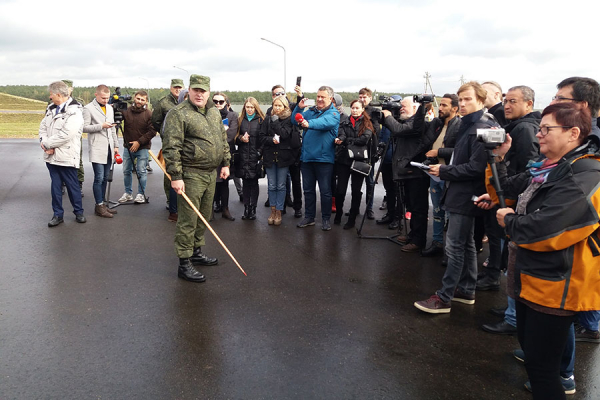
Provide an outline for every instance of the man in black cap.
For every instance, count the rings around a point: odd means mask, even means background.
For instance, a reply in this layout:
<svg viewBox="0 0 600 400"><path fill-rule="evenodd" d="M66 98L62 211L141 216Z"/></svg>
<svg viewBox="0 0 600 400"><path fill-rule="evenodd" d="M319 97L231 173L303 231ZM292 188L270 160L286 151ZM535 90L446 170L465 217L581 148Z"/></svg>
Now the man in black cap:
<svg viewBox="0 0 600 400"><path fill-rule="evenodd" d="M229 176L230 149L220 113L212 101L210 95L210 77L198 75L190 75L189 99L172 108L165 119L163 131L163 152L167 171L171 177L171 187L179 194L185 193L206 219L210 218L216 182L216 168L221 166L220 178L225 179ZM178 277L193 282L205 282L205 276L193 267L196 265L216 265L219 261L202 253L201 248L205 243L204 233L206 226L182 196L178 196L178 217L175 238L175 246L179 261Z"/></svg>

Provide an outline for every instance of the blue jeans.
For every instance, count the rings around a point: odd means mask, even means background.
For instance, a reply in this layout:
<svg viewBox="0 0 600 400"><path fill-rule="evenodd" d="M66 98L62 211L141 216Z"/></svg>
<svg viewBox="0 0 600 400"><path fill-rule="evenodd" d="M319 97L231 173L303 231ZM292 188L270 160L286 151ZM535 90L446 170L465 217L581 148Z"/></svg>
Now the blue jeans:
<svg viewBox="0 0 600 400"><path fill-rule="evenodd" d="M94 174L93 191L95 202L98 205L104 203L106 190L108 177L110 173L111 164L112 162L109 148L109 153L106 164L92 163L92 166Z"/></svg>
<svg viewBox="0 0 600 400"><path fill-rule="evenodd" d="M587 311L578 313L578 321L586 330L595 331L599 330L600 311Z"/></svg>
<svg viewBox="0 0 600 400"><path fill-rule="evenodd" d="M286 193L286 185L289 169L288 167L278 167L277 163L273 163L270 167L266 167L265 169L268 181L268 196L270 205L276 207L276 209L282 211L284 208Z"/></svg>
<svg viewBox="0 0 600 400"><path fill-rule="evenodd" d="M62 184L64 181L68 196L73 208L75 214L83 214L82 201L78 178L77 175L77 169L73 167L60 166L46 163L51 179L51 192L53 215L62 218L64 214L64 210L62 206Z"/></svg>
<svg viewBox="0 0 600 400"><path fill-rule="evenodd" d="M316 214L316 185L318 181L320 195L322 219L329 220L331 215L332 201L331 182L334 165L329 163L309 162L303 162L301 165L302 178L305 201L305 217L314 219Z"/></svg>
<svg viewBox="0 0 600 400"><path fill-rule="evenodd" d="M433 209L433 238L432 238L434 242L443 243L443 233L445 222L445 211L442 209L440 204L442 197L444 189L444 181L437 182L430 178L430 193Z"/></svg>
<svg viewBox="0 0 600 400"><path fill-rule="evenodd" d="M442 289L438 290L436 294L445 302L450 302L454 296L454 292L458 287L464 294L474 294L476 285L477 273L477 254L473 237L474 221L474 217L455 213L449 213L449 220L445 250L448 257L448 262L445 273L442 280Z"/></svg>
<svg viewBox="0 0 600 400"><path fill-rule="evenodd" d="M147 178L147 173L146 169L149 156L148 149L139 149L135 152L131 152L126 149L123 153L123 169L125 192L132 195L132 173L134 160L137 160L136 165L137 176L139 176L138 181L138 193L145 194Z"/></svg>

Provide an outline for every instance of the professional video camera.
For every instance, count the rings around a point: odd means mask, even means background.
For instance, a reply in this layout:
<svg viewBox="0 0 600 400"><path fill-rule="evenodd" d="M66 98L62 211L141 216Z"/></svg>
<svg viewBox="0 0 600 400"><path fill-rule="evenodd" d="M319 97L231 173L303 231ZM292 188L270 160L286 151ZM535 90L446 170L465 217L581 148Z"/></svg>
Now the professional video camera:
<svg viewBox="0 0 600 400"><path fill-rule="evenodd" d="M435 95L433 94L425 94L421 95L414 95L413 98L413 102L424 103L430 103L434 101L435 97Z"/></svg>
<svg viewBox="0 0 600 400"><path fill-rule="evenodd" d="M506 139L506 133L504 129L500 128L495 129L477 129L475 134L477 140L483 143L486 149L494 149L504 143Z"/></svg>
<svg viewBox="0 0 600 400"><path fill-rule="evenodd" d="M131 101L132 96L128 94L124 95L121 94L121 90L120 86L115 88L115 93L111 95L109 102L113 107L115 122L119 125L123 120L123 116L122 112L128 108L128 101Z"/></svg>
<svg viewBox="0 0 600 400"><path fill-rule="evenodd" d="M374 107L381 107L382 110L390 111L395 119L399 119L401 106L401 97L396 95L388 96L381 95L378 97L378 101L373 101L369 104ZM372 120L375 120L381 124L383 123L383 113L378 109L374 109L371 116Z"/></svg>

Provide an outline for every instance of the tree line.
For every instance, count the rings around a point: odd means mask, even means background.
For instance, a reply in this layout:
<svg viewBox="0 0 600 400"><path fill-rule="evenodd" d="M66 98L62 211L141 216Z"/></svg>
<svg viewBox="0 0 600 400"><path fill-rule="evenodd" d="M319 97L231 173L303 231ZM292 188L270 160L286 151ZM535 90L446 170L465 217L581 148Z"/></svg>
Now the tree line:
<svg viewBox="0 0 600 400"><path fill-rule="evenodd" d="M27 85L5 85L0 87L0 92L22 97L44 101L49 101L47 86ZM271 104L272 100L270 91L233 91L221 90L229 97L231 104L243 104L245 99L249 97L255 97L260 104ZM94 99L95 87L75 87L73 93L73 97L80 99L86 104L90 102ZM169 88L151 88L149 90L150 104L155 103L169 93ZM338 92L342 97L345 106L349 106L350 102L358 98L358 93L354 92ZM121 87L121 93L132 95L139 90L143 90L148 92L148 88L143 88ZM398 94L404 97L413 95L404 93L378 93L376 95L389 96L393 94ZM304 96L312 99L316 99L316 92L305 92ZM296 100L296 93L288 93L288 98L295 102ZM115 87L111 87L111 94L114 93ZM376 96L374 95L374 101Z"/></svg>

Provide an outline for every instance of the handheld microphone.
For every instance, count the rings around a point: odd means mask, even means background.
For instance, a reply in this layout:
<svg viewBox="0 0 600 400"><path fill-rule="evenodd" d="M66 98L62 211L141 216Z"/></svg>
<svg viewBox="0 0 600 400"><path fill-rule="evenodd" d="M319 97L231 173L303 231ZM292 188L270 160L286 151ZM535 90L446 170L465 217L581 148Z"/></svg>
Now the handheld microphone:
<svg viewBox="0 0 600 400"><path fill-rule="evenodd" d="M303 115L298 113L298 114L295 115L295 119L298 124L298 125L302 124L302 123L304 120L303 116L301 116Z"/></svg>

